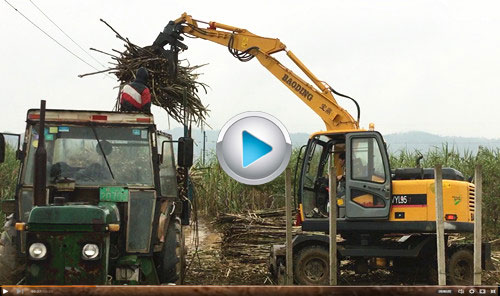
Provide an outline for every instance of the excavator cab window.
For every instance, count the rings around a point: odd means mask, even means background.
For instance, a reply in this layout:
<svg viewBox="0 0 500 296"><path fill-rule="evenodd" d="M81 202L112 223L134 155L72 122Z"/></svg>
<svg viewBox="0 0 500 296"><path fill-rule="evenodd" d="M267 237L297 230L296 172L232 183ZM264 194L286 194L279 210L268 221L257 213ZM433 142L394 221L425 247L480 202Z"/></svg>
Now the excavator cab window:
<svg viewBox="0 0 500 296"><path fill-rule="evenodd" d="M345 218L351 220L376 219L387 219L390 209L391 183L389 162L382 137L378 132L360 132L352 133L346 135L346 150L349 152L346 159L346 182L347 186L345 194Z"/></svg>
<svg viewBox="0 0 500 296"><path fill-rule="evenodd" d="M352 179L378 183L384 183L386 179L382 157L379 146L378 145L374 138L357 138L352 140L352 154L351 152Z"/></svg>

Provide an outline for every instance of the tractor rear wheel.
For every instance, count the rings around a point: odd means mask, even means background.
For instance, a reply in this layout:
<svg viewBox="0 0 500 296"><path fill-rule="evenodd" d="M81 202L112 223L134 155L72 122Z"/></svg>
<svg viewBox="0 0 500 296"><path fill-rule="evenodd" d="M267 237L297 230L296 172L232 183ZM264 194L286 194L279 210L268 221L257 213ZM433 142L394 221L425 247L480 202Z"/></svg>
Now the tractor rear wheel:
<svg viewBox="0 0 500 296"><path fill-rule="evenodd" d="M15 239L17 235L13 214L7 217L3 230L0 236L0 283L9 285L14 285L18 283L22 278L24 269L24 265L18 255L16 247Z"/></svg>
<svg viewBox="0 0 500 296"><path fill-rule="evenodd" d="M454 285L472 285L473 281L473 254L471 250L467 249L460 249L452 254L448 262L448 266L447 270L449 275L449 284Z"/></svg>
<svg viewBox="0 0 500 296"><path fill-rule="evenodd" d="M161 283L169 283L182 284L184 281L184 273L186 264L185 259L185 241L180 218L172 216L168 226L162 253L162 271L159 275Z"/></svg>

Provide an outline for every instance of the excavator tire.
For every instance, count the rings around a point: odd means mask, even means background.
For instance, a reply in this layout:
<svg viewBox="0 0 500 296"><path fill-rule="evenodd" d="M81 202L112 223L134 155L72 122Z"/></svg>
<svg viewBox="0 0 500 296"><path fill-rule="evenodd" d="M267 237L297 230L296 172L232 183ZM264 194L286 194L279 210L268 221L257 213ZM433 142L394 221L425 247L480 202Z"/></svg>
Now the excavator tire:
<svg viewBox="0 0 500 296"><path fill-rule="evenodd" d="M298 252L296 256L294 256L294 274L295 282L300 285L329 285L329 253L327 248L317 245L312 245L304 248Z"/></svg>
<svg viewBox="0 0 500 296"><path fill-rule="evenodd" d="M473 254L471 250L463 248L458 250L451 255L449 259L448 264L447 271L449 284L454 285L472 285L473 281Z"/></svg>
<svg viewBox="0 0 500 296"><path fill-rule="evenodd" d="M169 224L162 253L162 271L159 275L161 283L167 284L168 283L182 284L184 281L184 275L186 263L185 245L184 236L182 229L181 221L179 217L171 217L175 219L172 219Z"/></svg>
<svg viewBox="0 0 500 296"><path fill-rule="evenodd" d="M12 213L11 215L7 217L3 229L3 231L0 236L0 283L6 285L14 285L18 283L22 278L25 267L18 255L18 252L16 246L15 241L17 234L15 227L15 223L14 218Z"/></svg>

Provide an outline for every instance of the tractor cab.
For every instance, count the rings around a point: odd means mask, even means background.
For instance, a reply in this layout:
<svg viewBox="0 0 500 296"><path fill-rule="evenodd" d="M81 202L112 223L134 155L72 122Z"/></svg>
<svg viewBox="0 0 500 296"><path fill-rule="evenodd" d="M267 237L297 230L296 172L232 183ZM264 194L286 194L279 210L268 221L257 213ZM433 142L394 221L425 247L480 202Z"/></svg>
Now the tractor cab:
<svg viewBox="0 0 500 296"><path fill-rule="evenodd" d="M304 229L319 230L317 225L326 225L328 220L330 206L329 201L329 178L328 173L332 157L336 173L337 197L337 220L383 220L388 218L391 204L391 174L388 157L382 137L378 132L368 131L345 131L332 133L327 132L317 133L311 137L303 153L299 159L301 171L297 189L300 219Z"/></svg>

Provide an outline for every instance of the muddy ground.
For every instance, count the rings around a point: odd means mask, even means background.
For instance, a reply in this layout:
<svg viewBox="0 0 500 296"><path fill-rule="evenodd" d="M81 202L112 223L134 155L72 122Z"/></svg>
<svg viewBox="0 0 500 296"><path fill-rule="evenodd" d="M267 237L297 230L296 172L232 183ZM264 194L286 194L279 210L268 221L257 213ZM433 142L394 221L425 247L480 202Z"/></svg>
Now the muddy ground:
<svg viewBox="0 0 500 296"><path fill-rule="evenodd" d="M187 270L185 284L194 285L271 285L275 284L269 272L267 263L241 263L240 258L231 256L224 256L221 249L222 235L220 231L210 222L206 219L200 219L199 224L199 239L198 250L195 250L193 231L193 227L186 227L186 244L188 248L187 261L188 268ZM370 271L366 274L356 274L350 270L346 270L352 263L348 261L342 261L341 272L339 279L339 285L404 285L410 282L414 284L427 284L415 278L407 277L403 278L394 274L388 270L383 270L379 269ZM494 259L493 261L497 270L493 271L484 272L483 277L483 283L487 285L497 285L500 281L500 251L498 250L493 252Z"/></svg>

